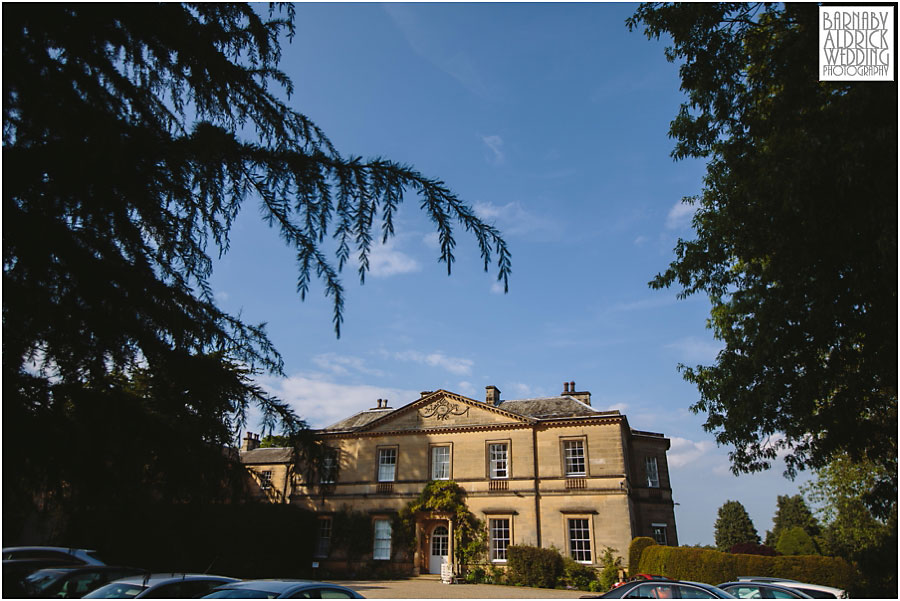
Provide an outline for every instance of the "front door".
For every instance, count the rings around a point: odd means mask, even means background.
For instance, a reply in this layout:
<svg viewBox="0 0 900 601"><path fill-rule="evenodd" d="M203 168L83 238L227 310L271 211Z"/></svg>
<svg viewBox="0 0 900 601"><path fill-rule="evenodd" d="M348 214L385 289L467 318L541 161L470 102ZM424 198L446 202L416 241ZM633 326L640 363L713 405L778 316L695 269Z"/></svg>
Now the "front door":
<svg viewBox="0 0 900 601"><path fill-rule="evenodd" d="M440 525L433 530L431 538L431 545L429 567L429 573L434 574L441 574L441 565L449 562L449 534L446 526Z"/></svg>

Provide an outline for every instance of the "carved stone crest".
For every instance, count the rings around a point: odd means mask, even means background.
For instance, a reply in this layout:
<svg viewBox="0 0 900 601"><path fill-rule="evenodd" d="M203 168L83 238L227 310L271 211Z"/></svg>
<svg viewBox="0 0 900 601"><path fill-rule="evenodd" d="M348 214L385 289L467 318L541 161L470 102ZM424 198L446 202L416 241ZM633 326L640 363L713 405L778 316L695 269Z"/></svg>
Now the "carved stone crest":
<svg viewBox="0 0 900 601"><path fill-rule="evenodd" d="M460 416L467 415L469 410L469 406L462 406L456 403L451 403L445 398L437 400L420 410L420 415L424 418L435 418L439 420L445 420L450 416Z"/></svg>

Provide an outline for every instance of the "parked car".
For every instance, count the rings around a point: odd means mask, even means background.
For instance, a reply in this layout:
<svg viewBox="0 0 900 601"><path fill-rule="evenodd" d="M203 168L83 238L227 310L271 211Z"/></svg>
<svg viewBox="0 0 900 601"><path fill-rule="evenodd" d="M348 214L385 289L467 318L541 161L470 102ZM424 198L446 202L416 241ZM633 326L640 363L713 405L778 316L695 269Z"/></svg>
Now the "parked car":
<svg viewBox="0 0 900 601"><path fill-rule="evenodd" d="M104 561L99 558L96 551L87 549L47 546L20 546L16 547L6 547L2 549L2 560L17 559L60 559L65 560L72 565L80 564L89 565L105 565Z"/></svg>
<svg viewBox="0 0 900 601"><path fill-rule="evenodd" d="M616 588L630 582L638 580L670 580L664 576L644 573L639 573L628 579L614 584L613 587Z"/></svg>
<svg viewBox="0 0 900 601"><path fill-rule="evenodd" d="M137 574L144 574L147 570L120 566L73 566L49 568L39 570L26 577L24 582L25 596L33 598L46 598L50 597L67 598L79 598L110 581Z"/></svg>
<svg viewBox="0 0 900 601"><path fill-rule="evenodd" d="M24 581L27 576L41 569L71 564L71 560L52 558L45 558L41 559L4 559L2 575L2 598L20 598L25 596Z"/></svg>
<svg viewBox="0 0 900 601"><path fill-rule="evenodd" d="M628 582L601 595L582 595L581 599L699 599L736 598L729 593L716 587L703 583L665 579L652 579L648 580L635 580Z"/></svg>
<svg viewBox="0 0 900 601"><path fill-rule="evenodd" d="M787 587L793 590L798 590L813 598L825 599L842 598L848 598L846 591L838 588L821 585L799 582L795 580L784 579L776 582L781 586ZM761 580L751 580L754 581L763 581Z"/></svg>
<svg viewBox="0 0 900 601"><path fill-rule="evenodd" d="M769 582L738 581L719 584L718 587L726 591L739 598L750 599L806 599L811 598L809 595L799 590L782 586L782 582Z"/></svg>
<svg viewBox="0 0 900 601"><path fill-rule="evenodd" d="M118 579L101 586L88 594L83 598L100 599L157 598L178 599L198 597L208 592L215 587L240 581L234 578L204 574L188 574L167 573L163 574L147 574Z"/></svg>
<svg viewBox="0 0 900 601"><path fill-rule="evenodd" d="M247 580L218 587L201 598L208 599L247 599L251 598L268 599L363 599L362 595L346 587L330 583L304 580Z"/></svg>

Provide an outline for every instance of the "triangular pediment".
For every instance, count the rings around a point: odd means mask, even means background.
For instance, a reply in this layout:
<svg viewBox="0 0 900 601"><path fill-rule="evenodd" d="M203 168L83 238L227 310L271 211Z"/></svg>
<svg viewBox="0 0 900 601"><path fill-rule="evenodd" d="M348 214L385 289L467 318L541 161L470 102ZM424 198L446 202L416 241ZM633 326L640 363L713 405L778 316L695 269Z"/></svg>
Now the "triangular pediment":
<svg viewBox="0 0 900 601"><path fill-rule="evenodd" d="M363 427L358 431L373 432L384 432L464 427L514 425L532 423L530 419L502 410L482 402L443 390L437 390Z"/></svg>

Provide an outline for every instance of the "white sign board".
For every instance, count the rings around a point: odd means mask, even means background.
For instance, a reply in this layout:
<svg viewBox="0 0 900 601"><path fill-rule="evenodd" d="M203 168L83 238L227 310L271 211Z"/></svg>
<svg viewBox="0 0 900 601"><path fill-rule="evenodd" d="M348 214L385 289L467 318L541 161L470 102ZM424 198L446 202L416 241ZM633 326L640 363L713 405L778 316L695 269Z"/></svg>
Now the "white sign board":
<svg viewBox="0 0 900 601"><path fill-rule="evenodd" d="M453 575L452 566L449 562L441 564L441 582L447 584L451 584L453 580Z"/></svg>

